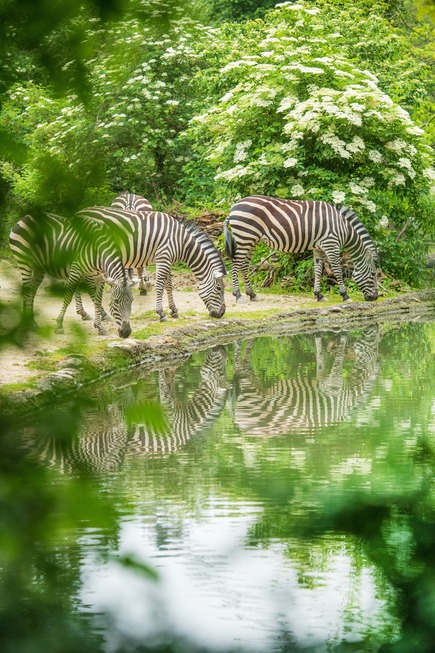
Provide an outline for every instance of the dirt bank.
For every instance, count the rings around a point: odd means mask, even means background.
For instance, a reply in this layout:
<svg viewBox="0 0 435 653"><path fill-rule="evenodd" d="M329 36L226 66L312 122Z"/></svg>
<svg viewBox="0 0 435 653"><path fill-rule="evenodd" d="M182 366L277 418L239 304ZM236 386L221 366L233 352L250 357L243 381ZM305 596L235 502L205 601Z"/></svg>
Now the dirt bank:
<svg viewBox="0 0 435 653"><path fill-rule="evenodd" d="M67 311L64 324L65 335L54 334L56 320L62 304L62 296L53 295L52 283L47 281L39 288L35 302L35 313L38 325L44 329L39 335L32 334L23 347L8 347L0 351L0 386L20 383L34 379L44 372L45 362L49 355L58 351L60 356L63 351L71 348L86 353L96 348L103 349L110 343L119 341L114 324L109 322L105 325L110 335L104 336L97 336L92 322L82 322L75 312L75 306L72 302ZM131 320L133 335L149 326L165 330L181 322L184 326L208 319L208 313L196 290L197 286L194 275L189 274L176 274L174 278L174 294L181 320L175 320L168 317L168 323L160 325L158 316L155 312L155 296L152 291L146 296L140 296L138 290L134 290L134 299ZM279 295L262 295L258 301L237 304L229 289L230 284L228 279L226 298L227 310L225 318L236 318L243 314L252 315L267 311L270 315L284 311L290 311L308 305L315 307L317 303L314 299ZM7 305L20 304L20 279L17 271L10 261L0 260L0 301ZM89 297L84 294L83 301L85 309L93 316L93 307ZM103 303L108 307L109 297L107 292ZM89 340L85 346L86 335ZM150 281L154 282L152 273Z"/></svg>

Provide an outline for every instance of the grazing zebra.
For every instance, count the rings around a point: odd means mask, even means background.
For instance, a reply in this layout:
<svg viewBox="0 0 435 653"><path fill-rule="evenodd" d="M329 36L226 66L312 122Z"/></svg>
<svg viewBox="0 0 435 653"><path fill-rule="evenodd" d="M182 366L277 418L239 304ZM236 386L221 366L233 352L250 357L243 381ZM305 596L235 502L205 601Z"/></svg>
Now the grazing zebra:
<svg viewBox="0 0 435 653"><path fill-rule="evenodd" d="M123 209L140 213L146 213L152 211L152 206L148 200L142 196L126 191L125 191L118 195L111 203L111 207ZM151 288L151 285L149 277L144 267L140 267L136 268L137 280L133 277L133 268L128 268L128 272L130 280L135 283L139 280L139 291L141 295L146 295Z"/></svg>
<svg viewBox="0 0 435 653"><path fill-rule="evenodd" d="M375 324L367 327L362 336L356 337L347 332L314 335L316 369L306 363L298 365L289 378L279 378L266 387L256 375L250 361L251 349L255 341L249 342L243 358L235 351L236 369L234 385L233 411L236 423L241 430L248 435L266 437L311 432L348 420L354 409L365 402L379 373L378 353L379 349L379 326ZM288 338L293 351L298 340Z"/></svg>
<svg viewBox="0 0 435 653"><path fill-rule="evenodd" d="M265 242L268 246L279 251L295 253L313 249L315 274L314 287L314 294L319 301L325 298L320 291L320 281L325 259L327 259L336 278L343 301L350 301L344 284L340 256L341 250L346 249L349 253L354 267L352 277L362 292L366 300L376 300L378 296L376 263L378 259L376 249L367 231L352 210L318 201L301 201L285 200L260 195L244 198L235 204L224 222L225 241L227 254L232 260L233 293L237 300L241 298L238 275L240 271L245 283L245 291L252 301L256 296L252 288L248 275L249 261L254 247L260 240Z"/></svg>
<svg viewBox="0 0 435 653"><path fill-rule="evenodd" d="M124 338L130 335L131 329L129 320L132 302L132 296L129 282L122 263L120 252L107 227L89 220L69 221L64 218L49 213L39 220L27 214L11 230L9 240L11 249L16 259L21 273L23 289L24 314L31 325L35 326L34 315L34 298L45 274L68 281L61 311L57 319L56 333L63 333L63 322L65 314L74 294L78 297L83 312L82 317L86 316L77 290L83 283L94 301L95 311L94 325L100 335L108 335L100 323L105 313L102 308L102 295L105 281L112 286L110 305L110 311L116 321L119 336Z"/></svg>
<svg viewBox="0 0 435 653"><path fill-rule="evenodd" d="M192 223L182 223L168 214L160 212L137 213L109 207L93 207L77 212L76 217L111 225L114 238L120 247L124 266L128 268L145 266L152 263L156 263L156 311L162 321L167 319L162 307L163 290L166 290L172 317L179 317L173 296L171 266L175 263L181 261L191 268L199 283L199 294L206 306L211 317L221 318L225 313L224 290L223 278L227 273L220 254L206 233Z"/></svg>

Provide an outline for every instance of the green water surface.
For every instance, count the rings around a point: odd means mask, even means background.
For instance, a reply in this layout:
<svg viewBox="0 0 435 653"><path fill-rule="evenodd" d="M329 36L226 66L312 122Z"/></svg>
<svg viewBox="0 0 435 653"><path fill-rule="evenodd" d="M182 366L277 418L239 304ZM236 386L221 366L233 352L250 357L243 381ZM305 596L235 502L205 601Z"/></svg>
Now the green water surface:
<svg viewBox="0 0 435 653"><path fill-rule="evenodd" d="M8 651L229 651L432 651L435 639L434 490L435 404L435 321L368 325L351 331L337 330L294 336L246 340L196 353L177 366L151 370L136 369L118 378L107 378L68 403L18 424L8 424L2 439L0 587L0 650Z"/></svg>

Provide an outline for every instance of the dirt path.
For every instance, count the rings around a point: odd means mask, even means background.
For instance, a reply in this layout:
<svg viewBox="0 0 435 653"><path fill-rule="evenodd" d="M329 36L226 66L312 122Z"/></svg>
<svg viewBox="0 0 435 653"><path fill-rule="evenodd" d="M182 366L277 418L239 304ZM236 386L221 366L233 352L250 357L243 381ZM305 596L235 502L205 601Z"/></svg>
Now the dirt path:
<svg viewBox="0 0 435 653"><path fill-rule="evenodd" d="M65 335L54 335L55 322L62 303L62 296L53 296L49 282L44 282L38 292L35 302L35 313L39 326L46 327L44 335L31 335L24 348L9 346L0 351L0 385L21 383L40 375L44 367L44 357L53 352L72 347L79 353L85 353L95 340L108 343L118 339L114 323L107 323L108 336L97 336L92 321L84 322L76 315L74 303L68 308L65 319ZM271 311L271 315L309 305L316 306L317 302L313 299L279 295L261 294L256 302L245 301L241 304L237 304L230 291L230 280L226 279L226 286L228 291L225 296L227 307L225 318L245 316L262 311ZM208 313L196 290L197 286L193 276L174 274L174 297L182 319L193 323L208 318ZM147 296L141 296L135 288L131 322L132 326L132 337L137 337L136 332L150 324L156 324L160 321L155 313L155 295L152 290ZM0 260L0 301L6 305L21 304L19 275L10 261ZM86 310L93 316L93 306L88 296L84 294L83 301ZM171 327L177 326L177 320L168 319ZM107 309L109 296L105 294L104 303ZM89 339L84 338L83 334L89 335Z"/></svg>

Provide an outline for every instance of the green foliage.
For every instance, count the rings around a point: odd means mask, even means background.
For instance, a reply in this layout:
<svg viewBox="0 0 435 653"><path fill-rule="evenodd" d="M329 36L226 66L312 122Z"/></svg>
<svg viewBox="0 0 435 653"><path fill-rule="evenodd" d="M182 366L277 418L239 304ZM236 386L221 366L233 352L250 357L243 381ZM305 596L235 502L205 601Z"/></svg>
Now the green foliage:
<svg viewBox="0 0 435 653"><path fill-rule="evenodd" d="M435 124L432 118L435 99L433 23L418 16L407 0L397 3L360 1L351 7L338 0L308 0L304 3L284 3L264 14L269 2L253 3L248 0L207 4L199 0L157 2L153 0L129 0L107 4L91 0L79 6L72 0L60 11L55 3L44 19L26 29L26 20L35 17L40 3L9 3L5 25L16 23L15 35L5 26L2 46L12 74L3 76L5 94L0 109L0 191L3 195L1 246L17 216L36 208L71 215L78 207L109 203L116 193L127 188L148 197L157 208L171 206L175 200L194 207L228 208L239 196L253 193L345 203L355 209L382 250L382 269L412 284L421 284L426 236L435 229L433 151ZM212 14L215 24L224 18L243 22L207 27L196 20ZM405 227L412 216L414 228Z"/></svg>

